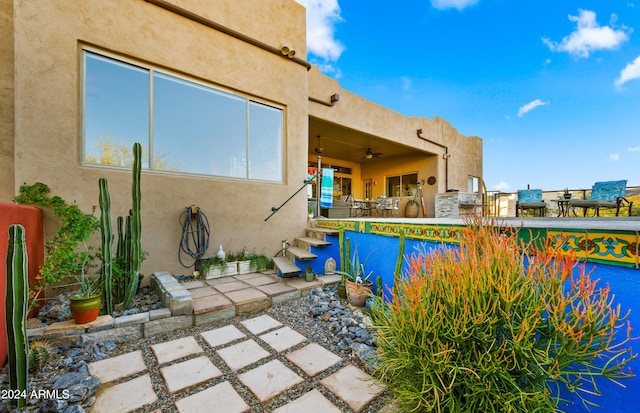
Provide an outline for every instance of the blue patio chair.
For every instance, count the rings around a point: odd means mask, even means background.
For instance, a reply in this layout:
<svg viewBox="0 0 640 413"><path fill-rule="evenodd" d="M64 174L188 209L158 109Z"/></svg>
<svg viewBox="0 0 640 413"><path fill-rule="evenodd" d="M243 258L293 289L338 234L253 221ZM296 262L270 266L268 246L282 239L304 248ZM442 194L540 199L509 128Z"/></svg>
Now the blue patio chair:
<svg viewBox="0 0 640 413"><path fill-rule="evenodd" d="M538 211L540 217L544 217L546 214L546 204L542 198L542 189L528 189L526 190L518 190L517 192L518 198L516 204L516 217L520 216L523 210L532 209L535 217L535 212Z"/></svg>
<svg viewBox="0 0 640 413"><path fill-rule="evenodd" d="M573 199L569 201L569 206L583 208L583 216L586 216L588 209L593 208L597 217L599 213L600 208L616 208L616 216L619 216L621 206L626 203L628 207L628 215L631 216L631 211L633 202L631 202L625 198L627 180L596 182L592 187L591 193L588 199L584 200L580 199Z"/></svg>

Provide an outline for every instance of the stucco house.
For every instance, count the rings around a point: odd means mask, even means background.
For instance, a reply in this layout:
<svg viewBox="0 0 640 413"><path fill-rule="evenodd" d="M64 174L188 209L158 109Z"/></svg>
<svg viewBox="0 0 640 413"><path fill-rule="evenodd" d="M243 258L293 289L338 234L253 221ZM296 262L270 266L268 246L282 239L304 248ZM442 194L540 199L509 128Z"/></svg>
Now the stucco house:
<svg viewBox="0 0 640 413"><path fill-rule="evenodd" d="M130 174L127 151L135 141L143 145L142 202L143 247L149 254L142 272L163 270L178 274L191 271L179 266L177 254L181 231L177 218L188 205L198 205L211 222L210 255L222 244L229 249L253 248L268 255L278 250L282 240L300 235L307 224L307 191L302 191L265 222L265 218L300 187L319 160L316 148L322 147L322 167L333 167L337 195L351 195L355 198L372 198L382 195L407 198L422 180L428 216L434 216L434 194L454 190L475 190L482 179L482 140L476 136L461 136L451 124L440 118L406 117L347 91L306 61L306 9L292 0L87 0L81 1L1 0L0 11L0 201L9 202L23 183L45 182L58 195L88 211L98 204L98 178L108 178L114 215L125 214L130 204Z"/></svg>

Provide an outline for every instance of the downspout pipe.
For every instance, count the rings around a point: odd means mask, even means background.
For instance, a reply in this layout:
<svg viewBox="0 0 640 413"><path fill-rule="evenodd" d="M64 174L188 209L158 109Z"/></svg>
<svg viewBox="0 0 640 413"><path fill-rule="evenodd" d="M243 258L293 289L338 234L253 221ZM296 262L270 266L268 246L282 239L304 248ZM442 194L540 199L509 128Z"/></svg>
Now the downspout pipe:
<svg viewBox="0 0 640 413"><path fill-rule="evenodd" d="M240 40L260 48L271 53L287 58L300 65L306 67L307 71L311 69L311 64L305 60L291 55L283 54L282 49L277 48L229 28L185 9L169 2L164 0L144 0L147 2L166 10L196 22Z"/></svg>
<svg viewBox="0 0 640 413"><path fill-rule="evenodd" d="M450 156L448 153L448 148L447 146L429 139L421 135L424 133L422 128L417 129L417 134L418 138L435 145L444 149L443 157L445 161L445 192L448 191L448 161Z"/></svg>

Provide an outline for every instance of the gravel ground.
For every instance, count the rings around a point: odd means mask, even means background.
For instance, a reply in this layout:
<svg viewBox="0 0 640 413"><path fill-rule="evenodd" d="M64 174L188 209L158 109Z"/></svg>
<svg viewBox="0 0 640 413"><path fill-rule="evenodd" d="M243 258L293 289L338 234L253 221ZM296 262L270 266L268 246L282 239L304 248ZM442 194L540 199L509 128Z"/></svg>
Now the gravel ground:
<svg viewBox="0 0 640 413"><path fill-rule="evenodd" d="M311 301L308 297L273 306L259 313L238 316L233 319L163 334L126 343L117 344L113 350L112 345L108 346L108 358L132 351L141 350L151 378L154 389L159 401L137 412L152 412L158 409L164 413L177 412L173 402L226 380L231 382L236 390L250 406L252 413L269 412L301 396L312 389L316 389L344 412L351 412L350 408L325 388L319 381L350 363L356 365L366 371L367 367L361 361L351 347L345 346L344 342L330 327L330 323L322 317L314 317L311 312ZM265 404L261 404L250 391L237 379L238 375L276 358L303 378L307 376L283 356L264 344L262 347L271 352L273 356L234 372L227 368L225 363L200 335L201 332L232 324L246 332L240 322L246 319L253 318L262 314L266 314L278 320L285 325L304 335L309 340L286 351L286 353L302 347L310 342L318 343L342 358L342 362L292 388ZM170 341L188 335L194 336L200 346L222 372L222 376L206 383L172 395L167 392L160 371L150 345ZM64 348L56 349L56 353L43 372L34 377L30 377L30 383L33 388L46 388L51 379L61 372L58 366L63 365L62 360L70 358ZM389 403L390 397L388 393L384 393L362 411L368 413L377 412ZM326 288L325 292L332 295L336 287ZM361 318L354 314L353 318L361 323ZM104 349L103 343L94 343ZM2 389L7 387L6 381L2 384ZM88 357L87 363L93 361L92 357ZM346 302L341 302L346 308ZM179 359L173 363L185 360ZM27 411L37 411L35 408Z"/></svg>

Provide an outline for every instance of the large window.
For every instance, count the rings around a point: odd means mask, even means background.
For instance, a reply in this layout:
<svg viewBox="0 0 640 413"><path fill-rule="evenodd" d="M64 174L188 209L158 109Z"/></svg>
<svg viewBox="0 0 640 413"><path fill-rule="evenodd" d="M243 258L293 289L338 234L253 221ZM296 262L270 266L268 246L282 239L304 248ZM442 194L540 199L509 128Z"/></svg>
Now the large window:
<svg viewBox="0 0 640 413"><path fill-rule="evenodd" d="M123 166L131 164L131 148L136 141L143 145L143 166L150 169L257 180L281 182L283 178L283 109L275 107L148 67L142 67L85 51L84 56L84 163Z"/></svg>

